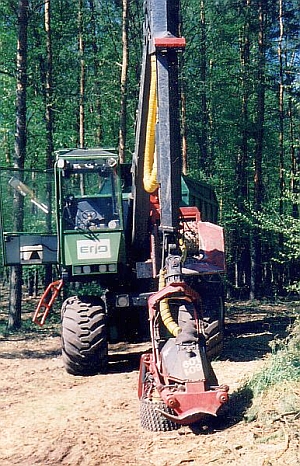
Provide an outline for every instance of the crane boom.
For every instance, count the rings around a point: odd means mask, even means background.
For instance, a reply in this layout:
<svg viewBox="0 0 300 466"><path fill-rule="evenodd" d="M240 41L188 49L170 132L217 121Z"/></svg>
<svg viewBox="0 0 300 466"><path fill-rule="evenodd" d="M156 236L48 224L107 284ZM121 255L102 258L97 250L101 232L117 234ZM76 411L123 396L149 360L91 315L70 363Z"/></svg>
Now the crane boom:
<svg viewBox="0 0 300 466"><path fill-rule="evenodd" d="M132 165L134 210L133 219L133 242L135 250L143 247L145 235L148 226L145 212L149 213L149 193L145 190L144 169L149 165L148 154L145 150L148 144L152 145L154 153L153 165L156 165L156 181L158 185L158 194L160 209L160 229L168 231L172 231L178 227L178 212L181 195L181 159L179 93L178 60L178 55L185 45L185 39L179 37L179 0L171 1L146 0L145 7L144 44L136 134L135 152ZM153 112L155 106L155 121L149 124L149 113ZM151 101L151 89L154 85L156 94L152 98L156 102Z"/></svg>

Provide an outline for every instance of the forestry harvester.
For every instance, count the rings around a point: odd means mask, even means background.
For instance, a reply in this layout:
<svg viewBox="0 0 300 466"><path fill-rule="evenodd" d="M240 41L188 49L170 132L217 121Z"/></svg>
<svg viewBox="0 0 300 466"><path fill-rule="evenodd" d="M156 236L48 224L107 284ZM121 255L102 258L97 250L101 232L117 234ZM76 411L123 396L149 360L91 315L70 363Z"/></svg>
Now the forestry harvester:
<svg viewBox="0 0 300 466"><path fill-rule="evenodd" d="M62 305L62 352L64 364L69 373L77 375L90 375L106 371L108 362L108 342L151 340L151 351L141 356L138 387L142 427L151 430L168 430L197 421L207 414L215 415L228 398L228 386L219 385L210 362L211 358L219 354L222 346L224 319L222 281L220 275L225 270L223 230L216 223L217 202L212 189L203 183L182 175L180 124L180 102L178 84L179 56L185 48L185 39L179 35L179 0L145 0L144 42L135 147L131 166L120 163L116 151L108 149L73 149L57 151L54 169L57 224L57 235L28 235L4 232L4 254L7 264L19 263L25 265L56 262L60 271L60 278L50 285L41 299L34 315L34 321L42 326L56 296L64 284L76 281L78 290L90 282L96 290L93 296L84 294L67 298ZM8 181L12 187L24 196L24 185L15 175ZM31 201L37 203L32 194Z"/></svg>

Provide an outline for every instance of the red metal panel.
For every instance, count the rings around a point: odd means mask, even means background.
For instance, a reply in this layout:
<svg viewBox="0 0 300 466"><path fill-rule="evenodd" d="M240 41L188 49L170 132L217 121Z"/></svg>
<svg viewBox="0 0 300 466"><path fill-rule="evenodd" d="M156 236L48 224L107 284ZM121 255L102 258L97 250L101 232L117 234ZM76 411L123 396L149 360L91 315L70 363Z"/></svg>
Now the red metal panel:
<svg viewBox="0 0 300 466"><path fill-rule="evenodd" d="M172 48L181 49L185 48L186 44L186 42L185 38L181 37L175 37L171 36L169 37L160 37L154 38L154 43L155 47L160 49L167 48Z"/></svg>

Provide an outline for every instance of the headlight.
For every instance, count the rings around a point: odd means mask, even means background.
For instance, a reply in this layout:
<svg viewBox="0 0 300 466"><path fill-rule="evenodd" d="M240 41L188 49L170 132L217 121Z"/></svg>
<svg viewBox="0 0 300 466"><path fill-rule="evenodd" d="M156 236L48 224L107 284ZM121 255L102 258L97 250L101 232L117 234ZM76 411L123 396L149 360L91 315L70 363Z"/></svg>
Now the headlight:
<svg viewBox="0 0 300 466"><path fill-rule="evenodd" d="M112 220L108 222L108 228L112 229L116 229L119 225L119 221L117 220Z"/></svg>
<svg viewBox="0 0 300 466"><path fill-rule="evenodd" d="M116 159L115 159L111 157L112 158L107 159L107 165L112 168L116 166L117 162Z"/></svg>
<svg viewBox="0 0 300 466"><path fill-rule="evenodd" d="M63 159L58 159L57 163L57 167L61 169L63 169L65 166L65 160Z"/></svg>
<svg viewBox="0 0 300 466"><path fill-rule="evenodd" d="M118 295L116 299L116 303L117 307L128 307L129 305L129 296L127 295Z"/></svg>

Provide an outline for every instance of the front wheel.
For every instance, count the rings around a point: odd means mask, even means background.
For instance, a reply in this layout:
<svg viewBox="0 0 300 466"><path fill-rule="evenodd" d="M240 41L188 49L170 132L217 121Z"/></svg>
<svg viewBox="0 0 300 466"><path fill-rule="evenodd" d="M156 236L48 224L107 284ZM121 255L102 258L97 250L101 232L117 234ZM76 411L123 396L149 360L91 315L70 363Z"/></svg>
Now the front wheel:
<svg viewBox="0 0 300 466"><path fill-rule="evenodd" d="M108 362L108 351L106 322L105 307L104 303L101 299L93 297L79 297L69 297L63 304L62 309L62 355L64 364L67 372L73 375L94 375L98 373L102 373L106 371Z"/></svg>
<svg viewBox="0 0 300 466"><path fill-rule="evenodd" d="M141 426L145 429L154 432L164 432L179 429L180 425L172 421L163 415L163 412L174 415L174 411L167 407L163 401L153 401L147 398L140 398L140 414Z"/></svg>

